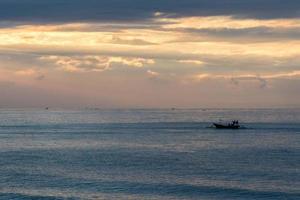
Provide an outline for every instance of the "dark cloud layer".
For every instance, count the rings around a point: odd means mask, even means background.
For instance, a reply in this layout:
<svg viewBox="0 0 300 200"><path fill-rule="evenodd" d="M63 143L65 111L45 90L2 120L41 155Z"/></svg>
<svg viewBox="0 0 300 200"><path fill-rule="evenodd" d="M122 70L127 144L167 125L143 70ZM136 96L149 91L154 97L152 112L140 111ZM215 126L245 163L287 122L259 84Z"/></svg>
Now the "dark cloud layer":
<svg viewBox="0 0 300 200"><path fill-rule="evenodd" d="M208 0L186 0L182 1L168 0L0 0L0 21L9 21L31 23L39 23L43 22L54 23L88 21L135 21L151 19L154 12L162 12L166 13L170 16L176 17L183 16L205 16L228 15L233 15L237 17L258 18L291 18L300 17L300 2L297 0L220 0L216 1Z"/></svg>
<svg viewBox="0 0 300 200"><path fill-rule="evenodd" d="M300 28L284 28L280 27L276 28L260 26L256 27L246 28L238 28L240 29L232 28L205 28L201 29L191 28L185 28L169 29L183 32L193 34L194 37L191 37L190 41L200 41L196 36L201 36L206 38L206 40L210 38L215 41L219 40L226 41L224 40L233 41L237 41L249 43L250 42L268 42L276 40L300 40ZM188 42L190 40L185 39L184 42ZM177 42L179 41L174 41Z"/></svg>

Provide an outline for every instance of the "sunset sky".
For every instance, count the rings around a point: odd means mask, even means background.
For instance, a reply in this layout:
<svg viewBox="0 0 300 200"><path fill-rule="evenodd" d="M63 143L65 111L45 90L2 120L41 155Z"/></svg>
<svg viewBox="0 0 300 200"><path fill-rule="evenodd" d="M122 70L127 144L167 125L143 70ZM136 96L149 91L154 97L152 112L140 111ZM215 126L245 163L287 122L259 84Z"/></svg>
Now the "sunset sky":
<svg viewBox="0 0 300 200"><path fill-rule="evenodd" d="M207 107L300 107L300 0L184 0L180 1L174 0L0 0L0 107L89 107L112 108L160 108L179 107L184 108Z"/></svg>

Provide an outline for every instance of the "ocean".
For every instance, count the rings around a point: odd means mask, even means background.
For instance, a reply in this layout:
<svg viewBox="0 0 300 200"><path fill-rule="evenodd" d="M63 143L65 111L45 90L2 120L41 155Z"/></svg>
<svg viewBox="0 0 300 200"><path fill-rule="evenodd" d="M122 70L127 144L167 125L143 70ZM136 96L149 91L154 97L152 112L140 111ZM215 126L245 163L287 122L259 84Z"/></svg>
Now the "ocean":
<svg viewBox="0 0 300 200"><path fill-rule="evenodd" d="M181 199L206 200L235 200L260 199L281 200L300 199L300 109L141 109L93 109L61 110L49 108L49 110L37 109L0 109L0 199L49 200L72 199L77 200L127 199L148 200L177 200ZM211 127L211 123L220 120L238 119L244 127L238 130L218 130Z"/></svg>

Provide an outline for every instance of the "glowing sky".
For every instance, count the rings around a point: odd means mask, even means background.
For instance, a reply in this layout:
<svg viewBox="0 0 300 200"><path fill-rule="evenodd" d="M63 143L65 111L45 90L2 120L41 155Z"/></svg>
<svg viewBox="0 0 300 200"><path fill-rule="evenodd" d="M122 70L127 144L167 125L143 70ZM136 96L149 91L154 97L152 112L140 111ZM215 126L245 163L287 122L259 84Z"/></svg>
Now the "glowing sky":
<svg viewBox="0 0 300 200"><path fill-rule="evenodd" d="M300 2L295 0L221 0L217 1L201 0L187 0L178 2L173 0L41 0L0 0L0 107L38 107L42 106L69 107L135 108L168 107L300 107Z"/></svg>

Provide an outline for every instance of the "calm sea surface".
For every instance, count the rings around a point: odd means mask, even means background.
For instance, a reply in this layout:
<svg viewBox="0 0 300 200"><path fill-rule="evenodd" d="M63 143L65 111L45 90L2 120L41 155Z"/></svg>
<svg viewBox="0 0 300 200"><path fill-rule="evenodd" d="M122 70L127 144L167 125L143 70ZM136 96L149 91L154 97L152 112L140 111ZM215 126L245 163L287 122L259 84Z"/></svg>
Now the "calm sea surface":
<svg viewBox="0 0 300 200"><path fill-rule="evenodd" d="M300 109L207 109L173 110L169 109L155 110L8 110L1 109L0 114L0 199L40 199L44 200L77 199L126 199L175 200L179 199L212 200L283 199L300 199ZM239 119L245 128L238 130L218 130L210 128L211 122L220 120Z"/></svg>

